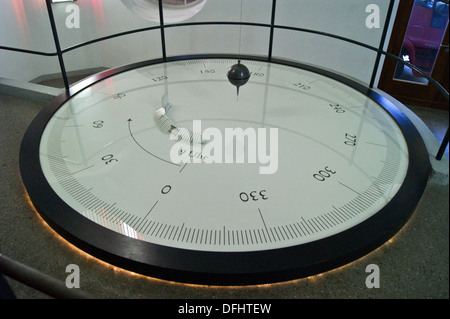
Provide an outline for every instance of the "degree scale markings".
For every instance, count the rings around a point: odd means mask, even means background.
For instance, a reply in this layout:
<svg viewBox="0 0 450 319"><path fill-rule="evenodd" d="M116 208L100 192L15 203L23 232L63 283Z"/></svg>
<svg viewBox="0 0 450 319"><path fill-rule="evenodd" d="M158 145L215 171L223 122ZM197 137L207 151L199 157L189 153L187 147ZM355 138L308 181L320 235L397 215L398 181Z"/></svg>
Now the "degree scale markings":
<svg viewBox="0 0 450 319"><path fill-rule="evenodd" d="M333 166L339 173L335 179L326 182L330 185L338 184L342 189L357 195L344 204L334 203L327 209L314 216L298 215L288 221L277 221L276 215L281 213L272 207L258 206L253 225L248 224L241 227L220 222L216 225L212 224L208 227L201 223L196 225L194 221L189 219L189 214L180 215L178 221L169 219L161 195L152 194L145 210L135 211L126 209L124 202L103 199L98 186L93 187L83 184L82 180L69 181L68 175L60 172L65 170L74 174L81 173L85 170L97 170L98 166L90 165L85 168L74 170L70 163L70 156L61 152L48 152L48 159L51 168L64 190L85 208L84 214L98 223L113 227L116 231L129 233L133 229L131 236L139 236L149 241L163 239L162 243L187 248L192 244L199 249L211 249L215 246L230 246L225 250L248 246L258 249L267 245L284 242L295 243L296 238L304 238L321 233L345 223L361 214L368 207L379 200L385 193L385 185L395 178L395 165L388 159L399 155L394 154L395 146L388 141L386 156L379 159L392 164L381 166L386 170L390 170L390 174L381 172L370 173L371 184L363 190L341 178L347 171L341 166ZM267 94L270 100L273 89L281 89L296 93L295 97L303 96L317 99L324 102L323 111L333 110L329 104L338 102L346 112L341 114L336 112L335 117L339 121L343 118L338 115L357 116L365 108L355 101L342 102L338 99L322 98L317 90L327 84L320 78L298 77L294 80L287 78L272 84L265 77L268 73L265 69L270 70L275 80L278 72L289 68L288 67L249 61L249 68L256 66L254 73L247 86L242 88L241 101L245 101L245 90L251 90L252 86L261 87L270 84ZM166 78L148 87L157 91L168 83L169 88L168 93L173 95L178 83L185 83L183 72L178 79L173 76L179 67L190 67L187 77L197 71L193 83L201 83L202 78L215 78L223 72L218 70L220 65L226 66L233 60L216 61L201 60L169 64L164 69ZM190 166L175 164L158 156L145 142L145 134L136 136L132 119L137 119L134 104L126 101L141 92L118 87L117 92L124 92L120 99L115 99L125 110L125 106L130 110L130 114L123 113L123 121L127 121L128 137L141 150L162 162L178 166L177 172L181 179L191 178L200 171L196 165ZM280 120L282 113L269 113L276 106L272 103L268 103L268 115L259 116L264 121L252 123L257 127L283 127L273 120ZM360 140L356 148L340 151L336 145L331 144L336 150L326 152L346 159L351 158L346 153L362 148L360 152L365 152L363 146L372 143L375 148L379 147L377 140L368 141ZM300 138L307 138L309 133L304 131L300 124L286 129ZM327 137L315 136L310 140L324 146L331 143ZM172 184L174 196L183 192L182 185L173 180ZM66 126L66 130L88 127L80 116L79 125ZM152 78L161 77L160 67L150 68ZM198 67L211 70L215 69L214 73L200 74ZM174 102L174 111L182 111L183 104ZM307 90L293 86L296 82L309 86ZM352 168L362 170L358 163L352 161ZM136 130L141 134L146 128L141 124ZM127 157L121 156L120 164L126 163ZM103 148L102 153L108 154L108 148ZM99 108L106 103L96 103ZM240 121L238 125L252 121ZM333 116L330 111L324 116ZM114 167L115 172L119 172L119 167ZM55 143L59 149L62 143ZM163 186L165 180L158 180ZM313 167L309 174L315 173ZM266 74L260 77L254 74ZM149 115L154 110L149 108ZM87 123L92 122L92 117ZM151 169L149 165L146 170Z"/></svg>
<svg viewBox="0 0 450 319"><path fill-rule="evenodd" d="M251 79L241 90L238 100L225 75L234 58L205 57L185 58L182 62L149 61L106 72L77 86L78 90L70 98L64 97L51 104L32 122L21 145L20 166L24 184L39 213L63 236L71 234L67 239L96 256L119 267L164 279L211 285L259 284L299 278L341 266L344 260L356 260L387 240L406 223L426 186L428 155L419 135L392 104L374 91L365 91L358 83L315 67L274 59L271 63L254 61L251 56L242 61L252 73ZM154 107L161 107L161 98L166 94L171 105L170 116L177 127L189 128L189 120L202 119L202 126L223 129L228 127L277 128L279 162L276 174L261 176L248 162L238 165L198 164L174 166L165 162L171 143L153 121Z"/></svg>

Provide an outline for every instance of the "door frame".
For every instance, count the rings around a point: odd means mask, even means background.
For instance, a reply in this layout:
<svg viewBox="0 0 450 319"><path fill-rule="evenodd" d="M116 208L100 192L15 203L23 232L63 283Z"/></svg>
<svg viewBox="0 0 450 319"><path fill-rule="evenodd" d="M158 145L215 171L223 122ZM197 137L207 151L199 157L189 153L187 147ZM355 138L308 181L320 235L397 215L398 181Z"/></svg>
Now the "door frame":
<svg viewBox="0 0 450 319"><path fill-rule="evenodd" d="M379 80L378 87L400 101L405 104L447 110L449 109L448 101L438 89L429 81L428 85L421 84L399 80L394 80L394 74L398 62L394 59L385 59ZM393 27L387 52L398 57L400 54L415 0L400 0L398 7L396 17ZM448 92L449 88L448 72L449 68L448 48L449 36L448 25L437 56L431 77L444 87Z"/></svg>

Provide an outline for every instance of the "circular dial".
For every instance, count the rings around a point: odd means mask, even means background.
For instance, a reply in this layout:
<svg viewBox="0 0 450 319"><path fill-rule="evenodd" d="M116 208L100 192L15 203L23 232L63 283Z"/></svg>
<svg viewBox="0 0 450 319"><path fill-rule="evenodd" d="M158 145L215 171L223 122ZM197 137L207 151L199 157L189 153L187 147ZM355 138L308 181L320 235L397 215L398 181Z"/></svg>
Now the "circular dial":
<svg viewBox="0 0 450 319"><path fill-rule="evenodd" d="M420 197L427 179L428 163L423 143L411 123L386 100L358 83L313 67L281 61L268 62L249 57L239 59L250 71L250 78L236 96L236 88L227 80L227 72L237 59L210 56L140 63L96 76L78 85L71 97L61 96L37 117L24 138L21 153L21 167L25 184L32 200L45 219L68 239L94 255L130 270L177 281L214 284L264 283L301 277L335 267L361 256L391 237L407 220Z"/></svg>

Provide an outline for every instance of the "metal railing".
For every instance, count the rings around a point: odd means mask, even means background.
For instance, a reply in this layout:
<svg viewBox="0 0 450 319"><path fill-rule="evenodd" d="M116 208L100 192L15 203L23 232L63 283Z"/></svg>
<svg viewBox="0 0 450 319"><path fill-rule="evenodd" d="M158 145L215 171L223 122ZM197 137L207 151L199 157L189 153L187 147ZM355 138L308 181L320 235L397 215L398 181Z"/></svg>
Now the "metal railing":
<svg viewBox="0 0 450 319"><path fill-rule="evenodd" d="M369 88L373 88L376 77L379 67L381 56L383 55L407 66L418 73L425 78L440 91L447 101L449 101L449 94L440 83L417 67L397 56L383 50L385 44L388 27L390 22L395 0L390 1L379 46L380 47L376 47L344 37L329 33L302 28L280 25L275 24L276 0L272 0L271 17L271 24L243 22L223 22L219 21L211 22L196 22L169 24L164 24L163 5L162 0L159 0L159 12L160 24L156 26L131 30L114 34L80 43L64 49L62 49L60 43L53 12L51 0L45 0L54 41L57 52L46 52L30 50L4 46L0 46L0 50L5 50L43 56L52 57L57 56L65 89L68 94L70 94L70 87L65 66L63 55L71 51L99 42L136 33L160 29L161 35L161 54L164 62L167 58L165 35L165 29L169 28L212 25L250 26L270 28L269 43L267 57L267 61L271 62L272 56L273 42L275 29L281 29L318 35L335 39L362 47L377 53L377 55L371 77ZM435 158L440 161L449 142L449 131L448 128ZM448 4L449 0L442 0Z"/></svg>
<svg viewBox="0 0 450 319"><path fill-rule="evenodd" d="M53 37L56 49L56 52L46 52L30 50L4 46L0 46L0 50L4 50L42 56L53 57L57 56L66 92L70 95L70 87L65 66L63 55L71 51L99 42L136 33L160 29L161 35L161 44L163 61L167 60L165 37L165 29L170 28L211 25L250 26L270 28L269 43L267 57L269 63L272 59L272 54L274 34L274 29L281 29L318 35L335 39L356 45L367 49L376 52L377 54L370 82L369 87L373 88L375 80L379 67L380 59L382 55L395 60L399 63L406 65L418 73L425 78L431 83L443 94L447 101L449 100L449 94L437 81L417 67L390 53L384 51L385 41L393 10L394 4L394 0L390 0L389 6L380 42L379 47L372 46L344 37L324 32L302 28L280 25L275 24L276 0L272 0L271 17L271 24L242 22L195 22L171 24L165 24L164 21L162 0L159 0L159 11L160 25L122 32L80 43L64 49L61 48L58 34L53 12L51 0L45 0ZM52 296L66 298L84 298L90 296L81 291L70 291L60 282L27 266L16 262L0 254L0 272L24 283L34 288L42 291ZM436 156L436 160L441 160L449 140L449 131L448 129Z"/></svg>
<svg viewBox="0 0 450 319"><path fill-rule="evenodd" d="M78 288L68 288L65 283L37 270L3 255L0 252L0 275L4 274L4 275L16 280L51 297L62 299L89 299L94 297L86 292ZM15 298L15 294L13 297L13 290L9 294L9 298Z"/></svg>

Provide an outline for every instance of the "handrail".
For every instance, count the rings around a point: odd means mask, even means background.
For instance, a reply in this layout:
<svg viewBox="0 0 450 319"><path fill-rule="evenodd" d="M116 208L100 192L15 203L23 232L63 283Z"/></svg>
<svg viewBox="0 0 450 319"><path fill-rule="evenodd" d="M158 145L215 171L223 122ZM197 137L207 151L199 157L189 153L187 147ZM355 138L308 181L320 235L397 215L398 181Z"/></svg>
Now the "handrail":
<svg viewBox="0 0 450 319"><path fill-rule="evenodd" d="M82 47L99 42L110 39L127 35L142 32L154 30L160 28L160 26L152 26L154 27L149 27L121 32L106 36L98 38L84 42L74 45L62 50L62 53L66 53L79 48Z"/></svg>
<svg viewBox="0 0 450 319"><path fill-rule="evenodd" d="M66 91L69 92L69 85L63 59L63 54L92 44L110 39L140 32L155 30L159 29L161 32L162 54L163 59L166 60L166 46L165 42L164 29L171 28L193 26L216 25L229 25L250 26L270 28L269 51L268 49L267 60L270 61L272 57L272 46L274 34L274 29L280 29L313 34L332 38L349 43L377 52L378 55L375 63L371 81L368 87L373 88L374 76L378 70L379 57L381 54L411 68L425 78L440 91L448 102L449 100L449 94L441 84L417 67L395 55L383 50L385 38L384 37L391 17L394 0L390 0L390 4L388 13L386 17L385 27L379 48L348 38L330 33L302 28L275 24L275 16L276 0L272 0L272 15L270 24L264 23L221 21L193 22L170 24L164 24L162 7L163 8L162 0L158 0L159 4L160 24L155 26L125 31L87 41L62 49L59 44L59 40L51 6L51 0L46 0L47 8L57 51L53 53L16 48L14 47L0 46L0 50L6 50L44 56L58 56L62 75L64 82ZM441 160L445 149L449 142L448 131L444 138L436 157L437 160ZM447 4L450 0L440 0Z"/></svg>
<svg viewBox="0 0 450 319"><path fill-rule="evenodd" d="M301 28L279 25L272 26L277 29L284 29L288 30L314 34L329 37L363 47L378 53L380 53L401 63L409 67L427 79L442 93L447 100L449 100L449 94L442 85L419 68L395 55L380 49L361 42L340 36L325 32ZM161 28L159 26L145 28L132 30L122 32L99 38L80 43L61 50L62 53L66 53L79 48L95 43L114 38L131 34L153 30ZM237 22L216 21L214 22L196 22L173 24L166 25L163 27L168 28L189 26L210 25L238 25L247 26L270 27L272 25L259 23ZM58 52L50 53L42 52L10 47L0 46L0 49L45 56L57 56Z"/></svg>
<svg viewBox="0 0 450 319"><path fill-rule="evenodd" d="M25 53L37 55L46 56L56 56L58 52L50 53L39 51L30 50L13 47L4 46L0 46L0 50L4 50L20 52Z"/></svg>
<svg viewBox="0 0 450 319"><path fill-rule="evenodd" d="M131 34L159 29L161 32L162 56L164 61L166 58L166 48L164 30L166 28L212 25L227 25L250 26L270 28L270 35L267 59L270 62L272 58L272 47L275 29L287 30L313 34L332 38L352 44L377 52L377 58L373 70L371 82L369 86L373 88L374 76L378 70L379 56L383 55L409 67L420 74L433 84L444 96L449 102L449 94L444 87L430 76L417 67L390 53L383 50L387 28L391 17L394 0L390 0L390 4L379 48L351 39L341 36L316 30L280 25L275 25L275 18L276 0L272 0L272 7L271 20L270 24L263 23L241 22L214 21L210 22L194 22L171 24L164 24L162 6L162 0L159 0L159 5L160 25L125 31L83 42L63 49L61 48L51 5L51 0L46 0L48 14L56 48L56 52L45 52L5 46L0 46L0 50L4 50L51 57L58 56L62 75L66 91L69 93L69 85L64 64L63 54L95 43ZM41 273L29 267L14 261L0 254L0 272L27 284L32 287L54 296L68 298L84 298L90 296L81 291L71 291L66 288L64 284L49 276ZM449 129L447 131L435 159L441 160L446 147L449 141ZM442 1L448 4L448 0Z"/></svg>
<svg viewBox="0 0 450 319"><path fill-rule="evenodd" d="M5 256L0 253L0 274L3 274L7 276L42 292L52 297L66 299L91 299L93 296L78 288L68 288L63 282L30 267Z"/></svg>

